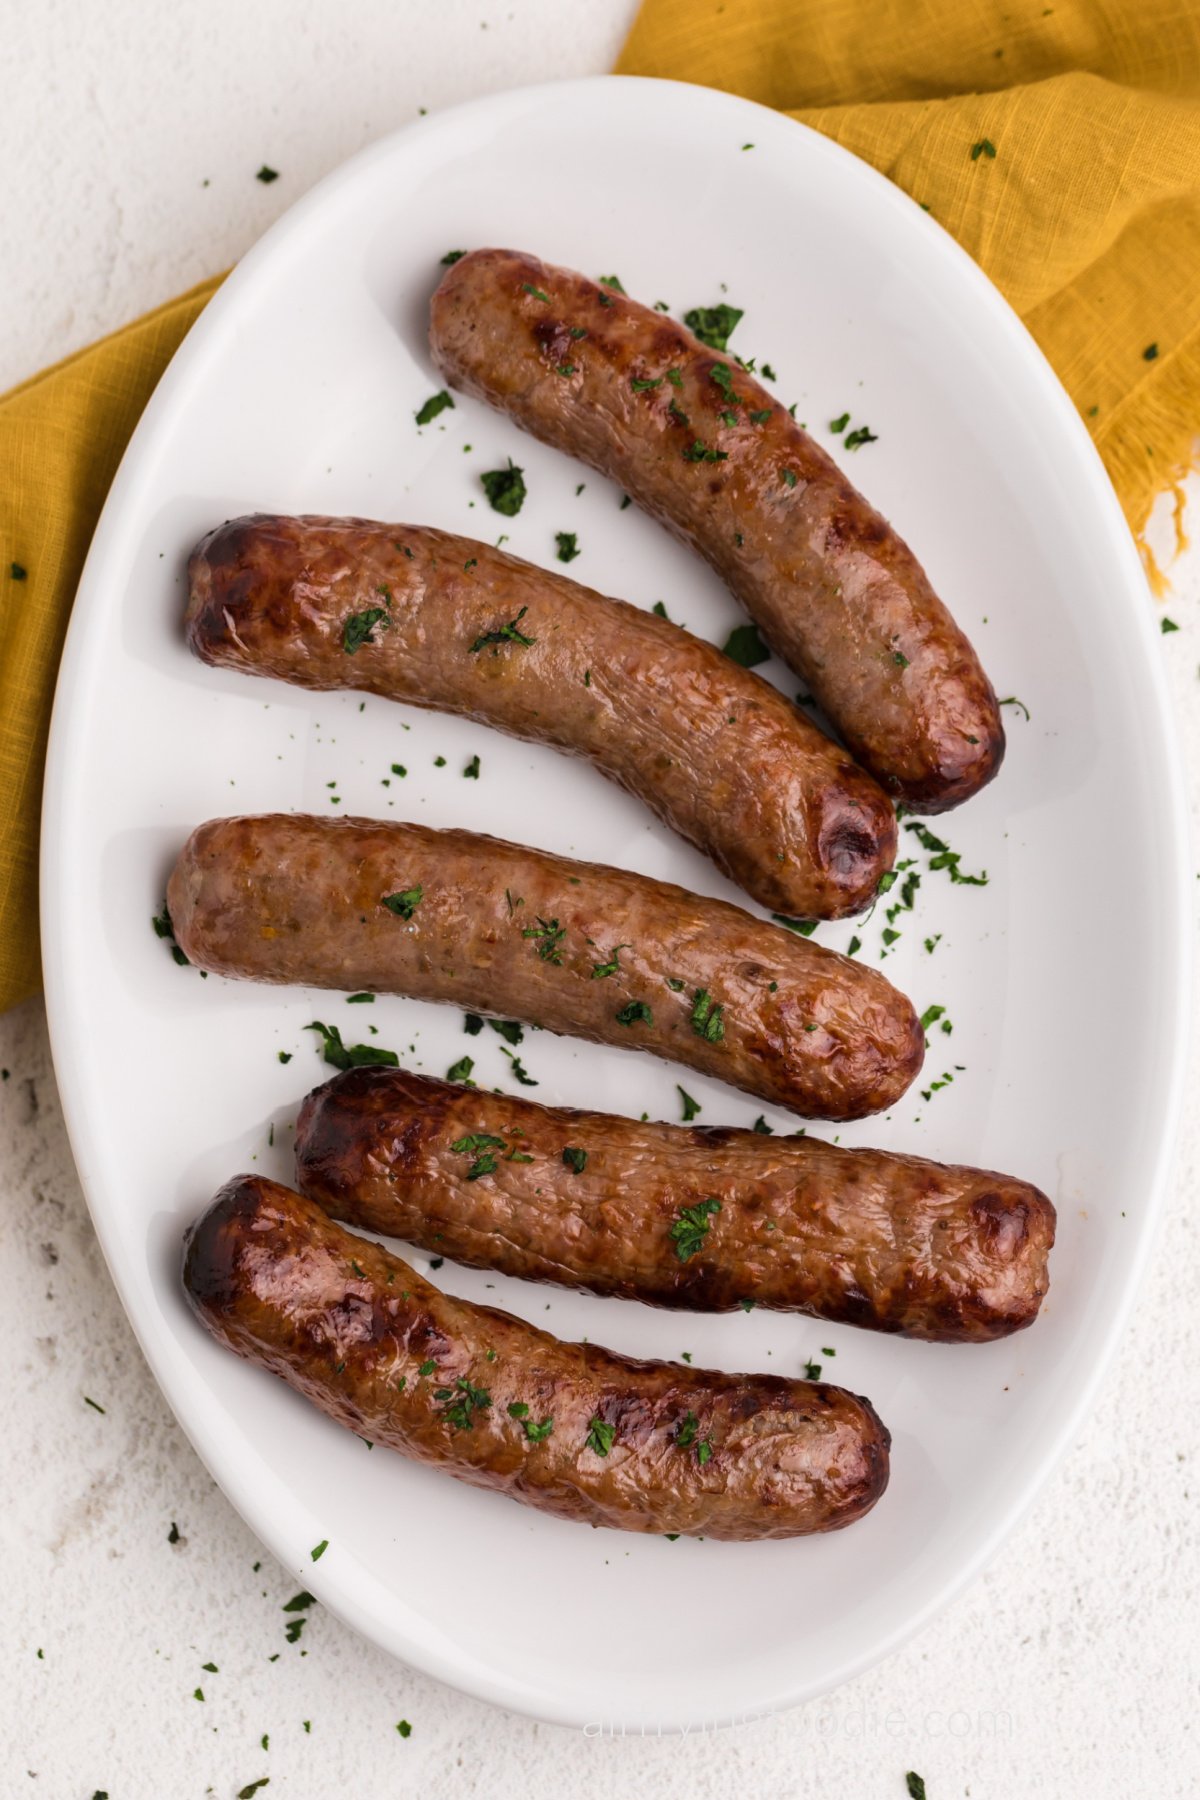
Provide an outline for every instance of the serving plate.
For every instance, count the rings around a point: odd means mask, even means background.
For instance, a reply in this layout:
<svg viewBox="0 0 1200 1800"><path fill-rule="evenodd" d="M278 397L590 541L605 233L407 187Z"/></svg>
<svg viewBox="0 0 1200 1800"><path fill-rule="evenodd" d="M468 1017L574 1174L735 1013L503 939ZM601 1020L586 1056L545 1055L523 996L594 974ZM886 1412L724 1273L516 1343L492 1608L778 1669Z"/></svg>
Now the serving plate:
<svg viewBox="0 0 1200 1800"><path fill-rule="evenodd" d="M389 1651L475 1694L546 1719L617 1731L712 1726L800 1701L845 1679L898 1644L977 1571L1042 1483L1089 1405L1136 1289L1163 1188L1181 1083L1187 955L1183 811L1152 619L1137 558L1105 474L1070 403L1017 318L935 222L884 179L816 134L734 97L669 83L603 77L506 93L423 119L356 158L292 209L237 268L174 358L126 454L88 556L60 675L47 772L42 877L45 980L56 1067L79 1171L114 1279L152 1369L199 1453L258 1535L324 1604ZM893 1481L866 1521L830 1538L746 1546L644 1538L560 1523L368 1448L208 1339L183 1307L177 1275L181 1232L224 1179L246 1168L289 1179L292 1121L305 1091L328 1074L307 1023L318 1018L436 1075L469 1052L481 1083L515 1086L499 1036L464 1037L461 1015L447 1008L230 983L177 966L151 927L174 855L192 825L220 813L297 809L466 826L740 898L709 865L587 766L463 722L370 698L312 695L193 662L180 636L186 551L213 522L251 509L348 512L459 529L554 568L556 532L578 535L572 576L648 606L721 643L742 615L712 575L602 480L464 399L420 430L413 415L438 387L425 346L426 305L445 252L491 242L529 249L682 312L723 300L744 310L730 348L772 368L775 388L916 548L1006 698L1010 753L998 781L931 830L962 860L948 865L919 829L900 832L920 885L902 911L900 882L865 924L821 925L816 940L876 960L921 1009L938 1005L924 1077L893 1113L836 1135L1019 1173L1047 1189L1060 1210L1050 1296L1034 1329L991 1347L931 1347L760 1311L708 1319L545 1289L444 1265L435 1279L554 1329L638 1354L799 1375L807 1362L873 1400L893 1433ZM528 1032L521 1053L539 1100L679 1119L681 1078L709 1124L750 1124L763 1109L746 1096L649 1058ZM490 511L478 476L513 457L525 469L529 500L512 520ZM847 453L828 423L847 411L877 439ZM774 660L760 671L792 694L797 682Z"/></svg>

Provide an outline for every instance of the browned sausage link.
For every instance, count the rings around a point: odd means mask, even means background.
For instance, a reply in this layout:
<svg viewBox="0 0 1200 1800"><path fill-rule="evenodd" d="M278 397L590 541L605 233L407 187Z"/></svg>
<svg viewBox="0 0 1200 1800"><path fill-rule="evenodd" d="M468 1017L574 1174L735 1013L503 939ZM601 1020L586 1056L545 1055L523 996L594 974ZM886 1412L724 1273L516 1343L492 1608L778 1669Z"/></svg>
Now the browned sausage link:
<svg viewBox="0 0 1200 1800"><path fill-rule="evenodd" d="M224 1188L186 1237L182 1280L192 1307L219 1342L284 1379L325 1413L370 1441L561 1518L633 1531L690 1534L729 1540L788 1537L844 1527L870 1509L887 1484L889 1436L868 1402L835 1387L761 1375L734 1375L626 1358L590 1344L563 1342L511 1315L448 1297L378 1245L344 1231L307 1200L261 1177L240 1176Z"/></svg>
<svg viewBox="0 0 1200 1800"><path fill-rule="evenodd" d="M663 1306L718 1312L755 1304L939 1342L983 1342L1004 1336L1033 1322L1048 1286L1047 1257L1054 1240L1055 1209L1038 1188L1003 1175L870 1149L849 1150L808 1137L779 1138L745 1130L688 1128L567 1109L455 1086L402 1071L366 1068L340 1075L308 1097L300 1112L295 1146L298 1187L333 1216L472 1266Z"/></svg>
<svg viewBox="0 0 1200 1800"><path fill-rule="evenodd" d="M835 918L867 905L895 852L895 818L882 790L769 684L674 624L471 540L431 529L358 520L265 515L228 522L202 540L190 560L187 635L200 658L317 689L353 688L468 716L514 735L586 756L701 850L761 905L789 916Z"/></svg>
<svg viewBox="0 0 1200 1800"><path fill-rule="evenodd" d="M574 861L471 833L361 820L269 815L209 822L191 835L170 878L168 904L177 942L192 962L207 970L254 980L393 993L527 1021L549 1030L669 1057L801 1113L841 1120L888 1107L907 1088L922 1063L924 1038L912 1006L879 973L732 907L632 873Z"/></svg>
<svg viewBox="0 0 1200 1800"><path fill-rule="evenodd" d="M447 271L433 297L430 341L434 360L449 383L498 407L535 436L601 470L708 561L750 612L776 650L799 672L856 758L890 793L928 813L968 799L997 772L1005 747L996 697L977 659L908 547L795 421L729 354L716 355L670 319L581 276L518 252L487 248L464 256Z"/></svg>

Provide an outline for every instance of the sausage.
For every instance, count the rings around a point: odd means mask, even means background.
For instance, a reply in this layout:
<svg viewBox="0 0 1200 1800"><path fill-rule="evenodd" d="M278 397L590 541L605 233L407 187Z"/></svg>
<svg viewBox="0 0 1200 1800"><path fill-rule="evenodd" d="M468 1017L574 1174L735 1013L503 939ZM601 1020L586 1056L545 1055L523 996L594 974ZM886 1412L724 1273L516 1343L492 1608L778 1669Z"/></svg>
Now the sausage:
<svg viewBox="0 0 1200 1800"><path fill-rule="evenodd" d="M391 1253L331 1222L314 1204L269 1180L244 1174L224 1187L184 1239L183 1287L194 1313L221 1344L283 1379L328 1416L372 1442L561 1518L632 1531L695 1535L730 1540L789 1537L840 1528L867 1513L887 1486L889 1435L868 1402L836 1387L762 1375L735 1375L625 1357L587 1343L565 1343L509 1314L446 1296Z"/></svg>
<svg viewBox="0 0 1200 1800"><path fill-rule="evenodd" d="M867 905L895 854L896 819L883 791L771 685L668 621L530 565L487 545L428 528L331 518L263 515L228 522L204 538L190 557L186 633L199 658L319 690L352 688L468 716L516 736L582 755L639 798L764 907L797 918L837 918Z"/></svg>
<svg viewBox="0 0 1200 1800"><path fill-rule="evenodd" d="M995 695L977 659L908 546L842 475L836 465L732 355L713 353L676 322L582 276L508 249L484 249L465 255L448 269L432 298L430 342L434 362L449 384L496 406L536 437L598 469L706 559L756 620L766 638L805 682L857 761L903 804L929 814L956 805L978 791L999 769L1006 742Z"/></svg>
<svg viewBox="0 0 1200 1800"><path fill-rule="evenodd" d="M192 833L169 880L167 901L177 943L190 960L205 970L262 981L395 993L540 1025L548 1030L666 1056L801 1113L845 1120L887 1107L907 1088L923 1061L924 1037L912 1006L879 973L724 903L628 872L578 862L472 833L366 820L268 815L211 821Z"/></svg>
<svg viewBox="0 0 1200 1800"><path fill-rule="evenodd" d="M336 1077L307 1097L300 1111L295 1144L297 1186L333 1217L472 1266L666 1307L718 1312L755 1304L936 1342L984 1342L1008 1335L1032 1323L1048 1285L1047 1260L1055 1232L1055 1208L1037 1188L1004 1175L870 1149L846 1149L805 1136L781 1138L748 1131L646 1123L453 1086L406 1072L364 1067Z"/></svg>

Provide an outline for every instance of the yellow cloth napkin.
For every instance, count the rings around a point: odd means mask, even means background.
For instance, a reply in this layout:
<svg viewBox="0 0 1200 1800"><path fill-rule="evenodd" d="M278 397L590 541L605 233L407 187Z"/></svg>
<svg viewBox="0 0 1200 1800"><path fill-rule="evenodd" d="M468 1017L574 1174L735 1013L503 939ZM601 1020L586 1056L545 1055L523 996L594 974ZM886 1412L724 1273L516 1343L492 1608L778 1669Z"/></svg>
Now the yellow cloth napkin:
<svg viewBox="0 0 1200 1800"><path fill-rule="evenodd" d="M1089 424L1135 532L1141 533L1159 491L1178 486L1191 461L1200 395L1200 8L1182 0L787 0L647 0L618 64L619 72L671 77L741 93L798 117L871 162L931 210L981 264L1029 324ZM213 280L20 386L0 402L0 1010L38 989L36 862L43 760L54 680L73 595L96 518L128 437L170 356L217 285Z"/></svg>

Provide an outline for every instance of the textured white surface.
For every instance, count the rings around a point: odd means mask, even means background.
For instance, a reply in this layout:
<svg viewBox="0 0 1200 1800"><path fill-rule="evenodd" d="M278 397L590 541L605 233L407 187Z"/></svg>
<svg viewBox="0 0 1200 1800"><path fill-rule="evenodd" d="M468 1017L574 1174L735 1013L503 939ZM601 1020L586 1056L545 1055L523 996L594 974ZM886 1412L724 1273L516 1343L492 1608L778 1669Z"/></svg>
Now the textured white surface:
<svg viewBox="0 0 1200 1800"><path fill-rule="evenodd" d="M931 1800L953 1795L1155 1796L1193 1793L1199 1756L1193 1719L1197 1592L1190 1495L1197 1451L1197 1249L1187 1206L1200 1156L1200 1105L1189 1110L1161 1249L1099 1409L1055 1480L984 1579L907 1649L821 1703L768 1722L685 1742L613 1742L504 1717L396 1666L315 1610L296 1645L284 1640L291 1581L263 1554L201 1469L144 1367L97 1250L61 1126L39 1004L0 1019L0 1269L15 1329L0 1410L0 1537L10 1589L0 1744L0 1793L54 1796L232 1795L269 1774L267 1794L622 1795L636 1788L673 1795L903 1796L905 1768L923 1772ZM0 226L8 302L0 346L0 383L12 382L232 260L317 176L415 111L504 85L607 67L634 8L622 1L516 0L509 7L369 1L342 10L304 0L176 6L52 4L20 9L6 0L0 19L13 70L0 127L6 195ZM1177 563L1168 611L1181 630L1162 639L1191 775L1192 819L1200 812L1200 554ZM1109 891L1078 900L1111 911L1114 955L1137 922L1122 911L1118 818ZM269 187L253 180L263 160L281 172Z"/></svg>

